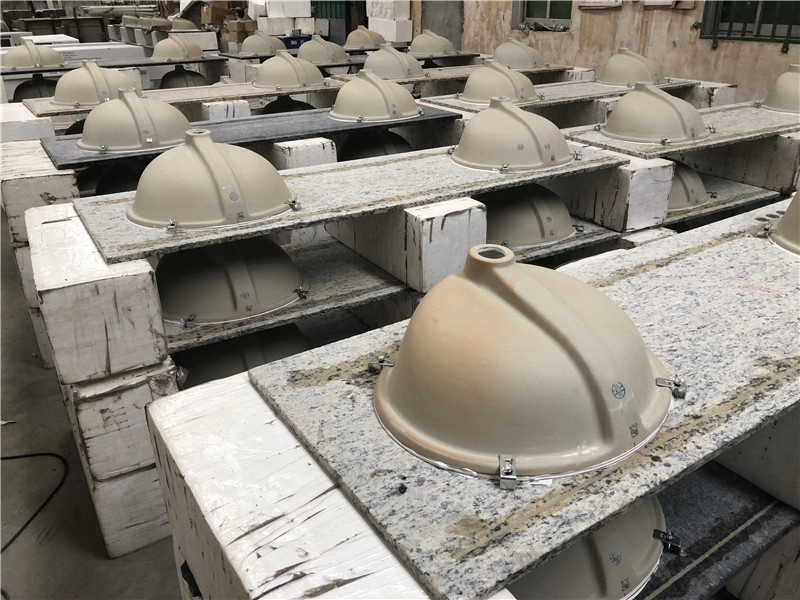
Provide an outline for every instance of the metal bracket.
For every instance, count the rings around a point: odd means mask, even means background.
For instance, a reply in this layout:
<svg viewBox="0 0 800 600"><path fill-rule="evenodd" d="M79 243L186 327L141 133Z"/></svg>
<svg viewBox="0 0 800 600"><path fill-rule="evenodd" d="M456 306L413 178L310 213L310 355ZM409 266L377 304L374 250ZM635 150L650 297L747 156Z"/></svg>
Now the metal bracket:
<svg viewBox="0 0 800 600"><path fill-rule="evenodd" d="M509 172L509 165L507 164L502 164L499 170L501 172L499 173L504 173L504 174Z"/></svg>
<svg viewBox="0 0 800 600"><path fill-rule="evenodd" d="M601 131L602 128L600 124L597 124L592 128L596 131Z"/></svg>
<svg viewBox="0 0 800 600"><path fill-rule="evenodd" d="M583 160L583 155L581 151L575 151L573 152L574 160L579 161Z"/></svg>
<svg viewBox="0 0 800 600"><path fill-rule="evenodd" d="M181 319L180 321L180 325L185 328L196 320L196 314L191 313L193 314L190 314L186 317Z"/></svg>
<svg viewBox="0 0 800 600"><path fill-rule="evenodd" d="M384 367L394 367L394 362L386 355L381 355L377 357L377 361L370 362L368 365L368 371L375 373L380 373Z"/></svg>
<svg viewBox="0 0 800 600"><path fill-rule="evenodd" d="M671 554L680 555L682 550L680 543L680 539L672 534L672 532L655 529L654 528L652 538L662 542L664 551Z"/></svg>
<svg viewBox="0 0 800 600"><path fill-rule="evenodd" d="M655 382L657 387L666 387L671 389L672 395L676 398L682 399L686 397L687 387L683 379L677 378L673 380L662 378L656 378Z"/></svg>
<svg viewBox="0 0 800 600"><path fill-rule="evenodd" d="M662 138L660 144L666 146L671 144L671 140L668 138Z"/></svg>
<svg viewBox="0 0 800 600"><path fill-rule="evenodd" d="M176 220L170 219L166 228L165 227L166 231L171 232L173 233L177 231L178 227L178 224Z"/></svg>
<svg viewBox="0 0 800 600"><path fill-rule="evenodd" d="M575 224L574 227L575 231L579 233L583 233L585 229L585 226L582 224Z"/></svg>
<svg viewBox="0 0 800 600"><path fill-rule="evenodd" d="M499 457L499 477L500 475L499 485L501 489L510 490L516 489L518 482L516 474L516 460L514 455L509 455L501 454Z"/></svg>
<svg viewBox="0 0 800 600"><path fill-rule="evenodd" d="M290 208L295 211L299 211L302 207L298 200L297 199L293 199L288 202L287 203Z"/></svg>
<svg viewBox="0 0 800 600"><path fill-rule="evenodd" d="M707 124L706 129L712 134L716 133L716 127L713 125L708 125Z"/></svg>
<svg viewBox="0 0 800 600"><path fill-rule="evenodd" d="M309 292L310 291L306 288L300 287L294 290L294 291L297 295L299 299L307 299Z"/></svg>

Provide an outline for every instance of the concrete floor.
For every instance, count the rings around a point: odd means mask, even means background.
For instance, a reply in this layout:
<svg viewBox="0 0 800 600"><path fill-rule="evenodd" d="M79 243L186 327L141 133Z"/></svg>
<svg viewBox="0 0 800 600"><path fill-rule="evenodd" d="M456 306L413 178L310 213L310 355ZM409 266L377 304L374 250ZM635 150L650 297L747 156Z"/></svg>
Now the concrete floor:
<svg viewBox="0 0 800 600"><path fill-rule="evenodd" d="M32 599L180 599L180 594L170 538L130 555L115 559L108 558L61 397L55 371L45 369L37 355L37 346L20 284L19 276L10 247L7 223L4 214L0 223L2 272L0 335L0 417L5 423L0 430L2 457L43 452L57 453L66 460L68 471L64 484L41 512L2 555L1 582L4 596L11 600ZM63 469L58 459L53 457L37 457L15 460L3 460L0 467L2 532L2 544L6 543L38 508L60 481Z"/></svg>

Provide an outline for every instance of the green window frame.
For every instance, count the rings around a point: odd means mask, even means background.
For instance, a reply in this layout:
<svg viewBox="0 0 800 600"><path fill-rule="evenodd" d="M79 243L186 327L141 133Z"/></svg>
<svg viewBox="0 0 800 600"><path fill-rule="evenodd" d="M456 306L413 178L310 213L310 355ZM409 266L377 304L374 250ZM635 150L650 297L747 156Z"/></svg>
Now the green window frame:
<svg viewBox="0 0 800 600"><path fill-rule="evenodd" d="M700 39L713 39L712 48L717 48L719 40L777 42L782 43L781 51L788 54L790 45L800 43L800 1L754 1L726 0L706 2L702 21Z"/></svg>

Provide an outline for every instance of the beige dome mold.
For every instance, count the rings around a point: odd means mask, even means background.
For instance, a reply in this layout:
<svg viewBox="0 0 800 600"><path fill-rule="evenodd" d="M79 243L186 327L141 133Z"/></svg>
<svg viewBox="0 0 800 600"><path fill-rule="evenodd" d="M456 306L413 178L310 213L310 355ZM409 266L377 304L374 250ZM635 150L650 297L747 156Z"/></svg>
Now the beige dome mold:
<svg viewBox="0 0 800 600"><path fill-rule="evenodd" d="M264 158L252 151L227 144L213 143L209 130L188 130L185 144L164 152L150 163L140 178L133 204L128 208L127 216L130 221L147 227L194 229L223 226L268 218L289 210L295 199L295 195L286 186L277 170Z"/></svg>
<svg viewBox="0 0 800 600"><path fill-rule="evenodd" d="M523 186L476 195L474 199L486 205L487 213L487 243L518 247L552 243L566 238L574 234L574 227L568 209L564 203L555 193L540 185L532 184Z"/></svg>
<svg viewBox="0 0 800 600"><path fill-rule="evenodd" d="M789 66L788 70L779 76L772 88L763 102L761 106L765 109L778 112L800 113L800 64L794 64Z"/></svg>
<svg viewBox="0 0 800 600"><path fill-rule="evenodd" d="M507 41L496 48L492 57L493 60L506 66L512 69L528 69L542 66L544 63L543 57L539 51L523 43L513 39L508 39Z"/></svg>
<svg viewBox="0 0 800 600"><path fill-rule="evenodd" d="M772 242L784 249L795 254L800 254L800 201L797 192L794 192L792 201L784 214L771 230L769 236Z"/></svg>
<svg viewBox="0 0 800 600"><path fill-rule="evenodd" d="M159 41L155 46L153 50L152 58L156 60L174 60L198 58L202 58L203 52L199 45L189 40L185 40L176 36L171 36L166 39Z"/></svg>
<svg viewBox="0 0 800 600"><path fill-rule="evenodd" d="M665 82L662 68L655 62L641 55L626 48L620 48L617 53L608 59L597 76L598 83L620 86L631 86L638 82L657 84L661 84Z"/></svg>
<svg viewBox="0 0 800 600"><path fill-rule="evenodd" d="M379 33L372 31L360 24L356 30L351 31L347 37L344 46L344 50L359 50L377 48L386 43L385 38Z"/></svg>
<svg viewBox="0 0 800 600"><path fill-rule="evenodd" d="M312 39L302 44L297 52L297 58L305 60L313 64L321 64L343 62L347 62L348 58L344 48L335 43L324 40L320 35L313 35Z"/></svg>
<svg viewBox="0 0 800 600"><path fill-rule="evenodd" d="M483 65L474 70L469 76L465 85L464 91L458 98L464 102L482 105L488 105L492 97L504 97L516 103L523 102L534 102L540 99L531 81L524 75L496 61L488 60Z"/></svg>
<svg viewBox="0 0 800 600"><path fill-rule="evenodd" d="M414 37L408 51L412 56L424 58L423 57L443 55L453 55L457 53L452 42L446 38L435 33L429 29L423 29L422 33Z"/></svg>
<svg viewBox="0 0 800 600"><path fill-rule="evenodd" d="M488 109L482 111L467 122L457 148L452 152L452 160L462 166L484 170L499 170L505 172L541 169L566 164L574 159L563 135L553 123L542 117L522 110L505 98L492 98Z"/></svg>
<svg viewBox="0 0 800 600"><path fill-rule="evenodd" d="M442 280L423 299L411 319L393 365L382 370L375 387L374 405L379 421L394 439L414 454L438 466L485 477L498 478L501 455L514 457L517 477L529 478L561 476L605 467L630 455L656 435L672 404L671 389L657 386L656 378L666 376L663 364L646 348L634 324L616 304L587 283L548 269L516 263L514 253L501 246L487 244L471 248L463 270Z"/></svg>
<svg viewBox="0 0 800 600"><path fill-rule="evenodd" d="M86 118L82 136L76 144L78 148L91 151L106 152L132 151L151 148L163 148L183 143L185 134L190 127L188 119L176 108L164 102L140 97L133 88L120 89L118 98L102 104L93 109Z"/></svg>
<svg viewBox="0 0 800 600"><path fill-rule="evenodd" d="M305 280L287 254L275 243L263 237L192 249L168 254L158 264L156 275L163 316L166 321L205 324L236 321L274 311L298 300L298 290L304 290Z"/></svg>
<svg viewBox="0 0 800 600"><path fill-rule="evenodd" d="M294 58L287 50L277 50L276 56L265 61L257 70L253 85L258 88L294 89L323 84L325 79L318 68L308 61L301 58Z"/></svg>
<svg viewBox="0 0 800 600"><path fill-rule="evenodd" d="M417 117L422 113L410 92L400 85L393 82L384 80L371 71L363 69L358 72L356 78L342 86L338 92L334 105L329 114L331 118L344 121L364 121L373 122L403 120Z"/></svg>
<svg viewBox="0 0 800 600"><path fill-rule="evenodd" d="M134 88L139 92L141 91L140 84L132 78L118 70L99 67L95 61L84 60L81 67L65 74L58 81L52 104L77 107L95 106L112 99L117 99L120 88Z"/></svg>
<svg viewBox="0 0 800 600"><path fill-rule="evenodd" d="M0 68L4 71L13 71L19 69L25 69L55 67L59 67L64 65L64 61L62 55L55 50L46 46L37 46L31 39L23 39L22 45L11 48L2 56L2 61Z"/></svg>
<svg viewBox="0 0 800 600"><path fill-rule="evenodd" d="M603 134L612 138L641 143L692 142L707 138L710 133L697 109L687 102L673 96L650 84L636 83L634 90L627 93L618 101L605 126L600 129Z"/></svg>
<svg viewBox="0 0 800 600"><path fill-rule="evenodd" d="M283 41L262 31L256 31L246 38L242 44L240 54L273 54L280 50L287 50Z"/></svg>
<svg viewBox="0 0 800 600"><path fill-rule="evenodd" d="M389 44L382 44L379 50L368 56L364 64L363 69L371 70L380 77L385 79L392 80L419 77L424 77L424 72L422 68L421 63L412 56L406 53L400 52Z"/></svg>
<svg viewBox="0 0 800 600"><path fill-rule="evenodd" d="M582 599L607 600L632 599L642 590L658 567L663 547L662 543L654 538L654 530L666 531L667 527L661 507L655 495L651 495L554 557L550 559L507 587L512 596L521 600L569 600ZM625 589L621 582L628 584Z"/></svg>
<svg viewBox="0 0 800 600"><path fill-rule="evenodd" d="M697 172L684 164L676 162L674 171L672 184L669 195L668 211L676 211L676 212L698 207L708 202L709 197L706 191L703 181Z"/></svg>

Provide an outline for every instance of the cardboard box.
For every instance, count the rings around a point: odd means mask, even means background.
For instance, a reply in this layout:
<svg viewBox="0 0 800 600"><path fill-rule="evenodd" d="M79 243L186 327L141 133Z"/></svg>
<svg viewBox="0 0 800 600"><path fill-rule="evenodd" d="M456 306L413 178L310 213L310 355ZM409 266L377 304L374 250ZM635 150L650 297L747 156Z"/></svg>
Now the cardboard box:
<svg viewBox="0 0 800 600"><path fill-rule="evenodd" d="M228 2L212 2L214 3L204 5L201 12L201 24L208 24L221 25L223 21L230 13Z"/></svg>

